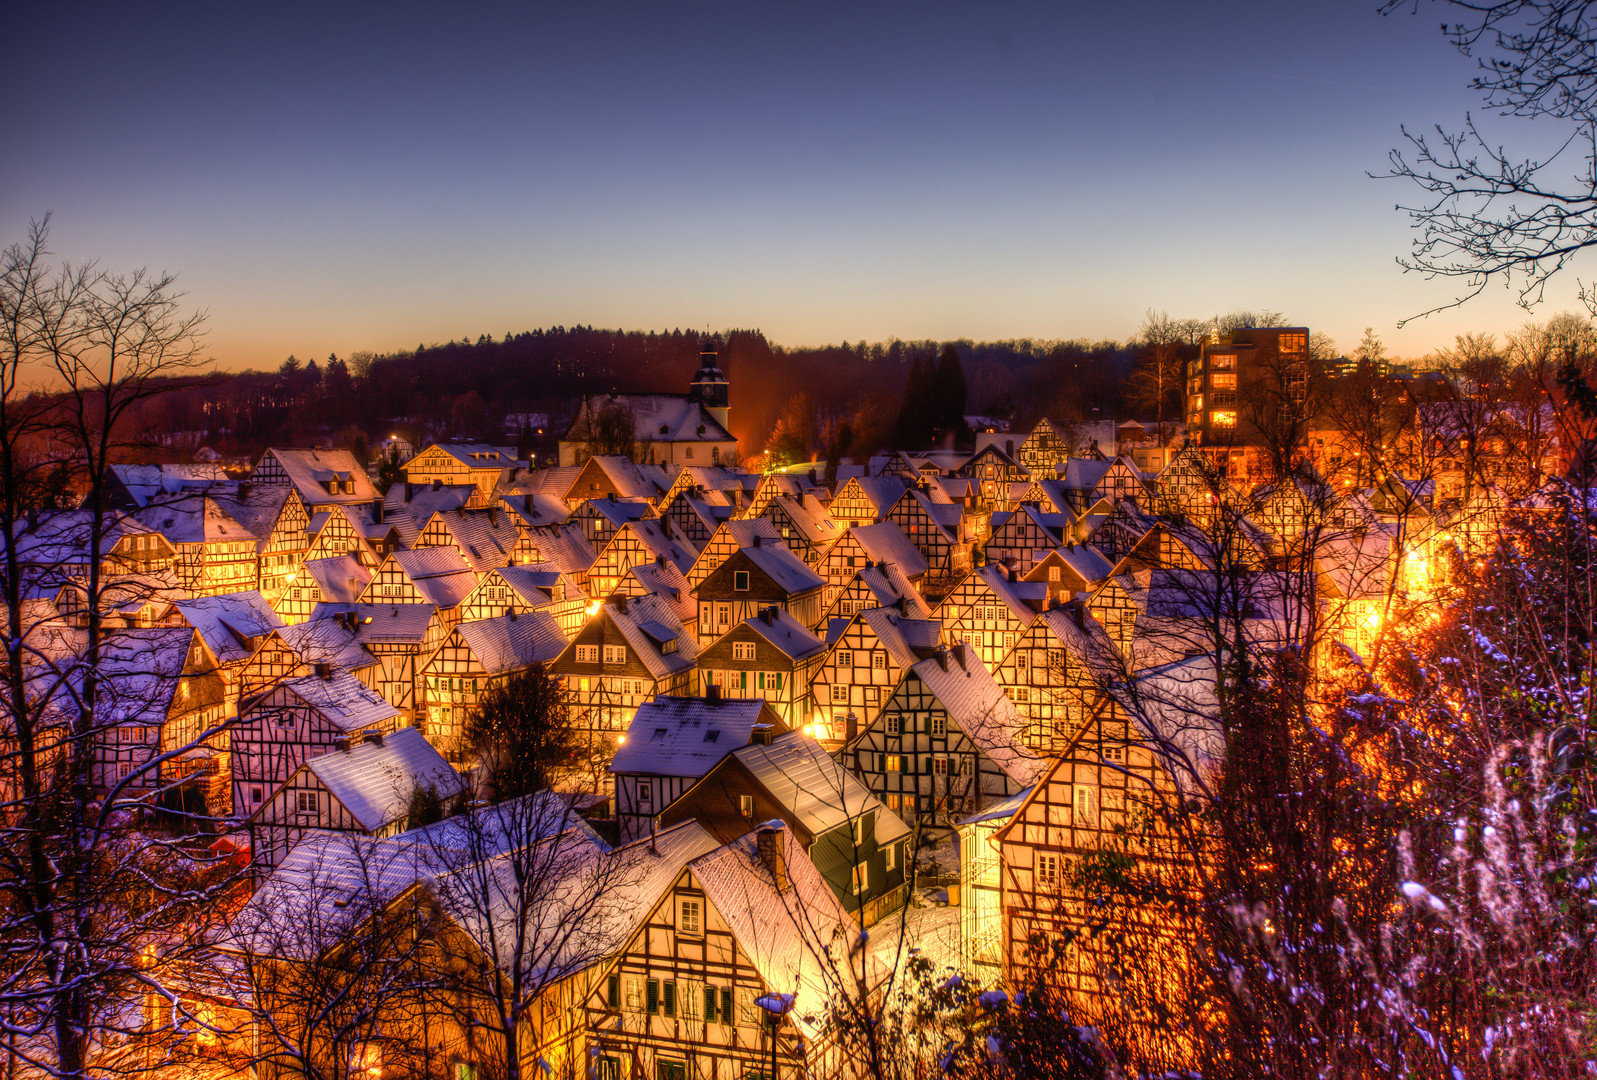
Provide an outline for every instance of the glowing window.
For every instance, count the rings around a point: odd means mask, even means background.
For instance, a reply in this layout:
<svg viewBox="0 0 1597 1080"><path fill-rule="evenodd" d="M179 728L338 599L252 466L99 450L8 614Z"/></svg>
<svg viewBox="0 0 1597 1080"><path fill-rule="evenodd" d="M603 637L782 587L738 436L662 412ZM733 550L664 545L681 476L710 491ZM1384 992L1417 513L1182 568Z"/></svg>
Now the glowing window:
<svg viewBox="0 0 1597 1080"><path fill-rule="evenodd" d="M1215 410L1211 416L1211 423L1217 427L1233 427L1236 425L1237 415L1234 410Z"/></svg>

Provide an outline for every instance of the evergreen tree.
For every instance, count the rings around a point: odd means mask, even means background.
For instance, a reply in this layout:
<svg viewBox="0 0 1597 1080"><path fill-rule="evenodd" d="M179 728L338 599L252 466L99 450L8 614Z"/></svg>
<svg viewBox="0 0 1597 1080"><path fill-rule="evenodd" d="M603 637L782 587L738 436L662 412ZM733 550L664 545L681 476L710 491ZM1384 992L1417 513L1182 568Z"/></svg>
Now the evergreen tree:
<svg viewBox="0 0 1597 1080"><path fill-rule="evenodd" d="M967 405L967 385L956 346L950 343L943 347L936 374L936 399L934 403L937 420L936 426L962 437L965 428L964 417Z"/></svg>

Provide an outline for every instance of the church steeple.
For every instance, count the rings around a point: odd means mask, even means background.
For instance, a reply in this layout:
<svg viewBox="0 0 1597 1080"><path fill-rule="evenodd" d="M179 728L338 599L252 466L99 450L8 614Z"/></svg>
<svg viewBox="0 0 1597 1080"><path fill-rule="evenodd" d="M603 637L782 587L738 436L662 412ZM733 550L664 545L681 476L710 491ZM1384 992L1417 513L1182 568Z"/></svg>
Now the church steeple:
<svg viewBox="0 0 1597 1080"><path fill-rule="evenodd" d="M712 341L706 338L701 349L701 364L691 385L690 399L699 403L725 428L728 424L729 408L729 386L725 375L718 366L716 349Z"/></svg>

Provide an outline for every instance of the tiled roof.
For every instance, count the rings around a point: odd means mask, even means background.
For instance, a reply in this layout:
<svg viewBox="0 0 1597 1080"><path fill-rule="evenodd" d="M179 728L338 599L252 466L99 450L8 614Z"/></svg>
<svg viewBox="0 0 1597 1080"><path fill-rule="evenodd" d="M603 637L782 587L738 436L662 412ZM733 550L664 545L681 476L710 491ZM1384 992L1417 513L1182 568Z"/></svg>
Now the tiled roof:
<svg viewBox="0 0 1597 1080"><path fill-rule="evenodd" d="M767 610L771 621L767 623L764 615L748 619L741 623L793 660L802 660L825 650L826 644L813 634L785 609L773 608Z"/></svg>
<svg viewBox="0 0 1597 1080"><path fill-rule="evenodd" d="M326 450L269 448L265 453L275 457L289 478L291 484L307 504L371 502L377 500L377 493L361 465L349 450ZM331 494L325 486L326 482L333 479L352 482L353 492Z"/></svg>
<svg viewBox="0 0 1597 1080"><path fill-rule="evenodd" d="M373 572L349 554L307 561L302 565L305 571L317 585L323 601L330 603L355 603L373 576Z"/></svg>
<svg viewBox="0 0 1597 1080"><path fill-rule="evenodd" d="M219 663L226 664L246 660L260 639L284 624L258 591L253 591L196 598L178 601L176 606L186 622L196 630Z"/></svg>

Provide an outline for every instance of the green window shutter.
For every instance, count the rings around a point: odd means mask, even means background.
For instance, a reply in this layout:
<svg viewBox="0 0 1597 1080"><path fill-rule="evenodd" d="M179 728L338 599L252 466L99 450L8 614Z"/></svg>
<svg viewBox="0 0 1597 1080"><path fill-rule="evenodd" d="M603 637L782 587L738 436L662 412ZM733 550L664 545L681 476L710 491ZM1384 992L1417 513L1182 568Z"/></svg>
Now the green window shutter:
<svg viewBox="0 0 1597 1080"><path fill-rule="evenodd" d="M932 720L929 713L922 717L923 732L929 736L932 732Z"/></svg>
<svg viewBox="0 0 1597 1080"><path fill-rule="evenodd" d="M713 1022L717 1019L716 1010L716 988L706 985L704 989L704 1019L706 1023Z"/></svg>
<svg viewBox="0 0 1597 1080"><path fill-rule="evenodd" d="M925 765L924 770L925 774L929 775L933 774L933 761L931 756L927 756L925 759Z"/></svg>
<svg viewBox="0 0 1597 1080"><path fill-rule="evenodd" d="M668 1017L676 1017L676 990L675 981L668 980L663 983L663 1014Z"/></svg>
<svg viewBox="0 0 1597 1080"><path fill-rule="evenodd" d="M721 1022L727 1025L733 1024L735 1018L733 1008L733 992L731 988L723 988L720 992L720 1000Z"/></svg>
<svg viewBox="0 0 1597 1080"><path fill-rule="evenodd" d="M660 980L656 979L649 979L646 986L647 1008L648 1014L652 1015L659 1014Z"/></svg>
<svg viewBox="0 0 1597 1080"><path fill-rule="evenodd" d="M618 1007L619 1003L619 989L620 977L616 974L610 974L607 980L607 1005L613 1009Z"/></svg>

